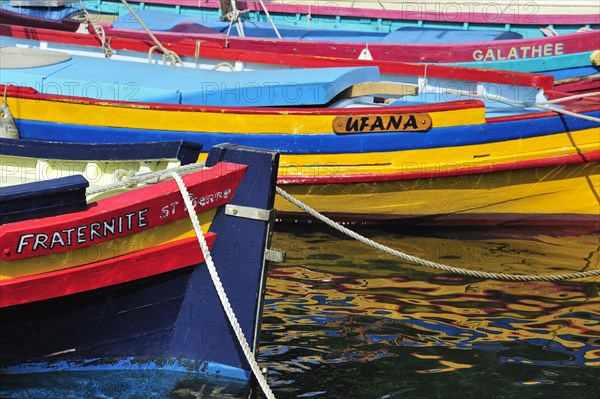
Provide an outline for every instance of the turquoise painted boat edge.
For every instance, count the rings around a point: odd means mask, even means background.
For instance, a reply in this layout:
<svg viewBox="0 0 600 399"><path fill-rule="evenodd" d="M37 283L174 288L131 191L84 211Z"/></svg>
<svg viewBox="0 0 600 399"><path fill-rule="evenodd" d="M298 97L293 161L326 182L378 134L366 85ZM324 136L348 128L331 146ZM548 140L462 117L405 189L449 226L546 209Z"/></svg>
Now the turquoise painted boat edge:
<svg viewBox="0 0 600 399"><path fill-rule="evenodd" d="M534 58L514 60L488 61L479 61L455 63L445 63L440 65L445 65L499 70L499 69L519 72L542 73L550 71L565 69L593 66L590 58L593 51L580 53L551 56L540 58Z"/></svg>
<svg viewBox="0 0 600 399"><path fill-rule="evenodd" d="M347 30L316 29L286 25L282 25L277 29L282 38L289 40L325 41L330 40L352 43L376 43L387 44L392 43L429 44L470 43L514 39L521 39L522 35L514 32L497 29L475 31L471 30L431 28L405 27L389 33L385 32L363 32ZM141 19L149 30L154 32L175 31L185 27L186 32L192 25L197 32L226 34L229 30L230 36L240 37L237 27L231 31L229 23L217 18L209 18L182 14L168 13L162 11L143 9L136 12L137 17ZM258 38L278 38L271 24L265 22L247 21L243 25L244 36ZM140 23L129 15L125 15L112 23L113 28L120 29L136 30L141 28Z"/></svg>

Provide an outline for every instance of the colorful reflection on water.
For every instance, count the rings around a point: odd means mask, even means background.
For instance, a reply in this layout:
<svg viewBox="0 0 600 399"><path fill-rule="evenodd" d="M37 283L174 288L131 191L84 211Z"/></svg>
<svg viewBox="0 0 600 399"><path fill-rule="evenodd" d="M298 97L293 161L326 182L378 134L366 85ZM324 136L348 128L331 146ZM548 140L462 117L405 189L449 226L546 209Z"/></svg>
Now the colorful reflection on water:
<svg viewBox="0 0 600 399"><path fill-rule="evenodd" d="M559 282L509 282L463 277L412 265L337 234L322 225L288 225L278 224L273 239L273 247L287 251L286 262L270 265L259 363L269 368L269 380L277 398L403 398L593 398L600 387L600 308L598 280ZM599 269L600 237L596 231L526 231L521 229L439 230L400 230L391 228L360 228L359 232L378 242L419 257L453 266L502 273L529 274L554 274ZM264 397L247 386L231 385L198 379L181 380L168 373L58 373L39 376L13 376L0 380L0 398L168 398L172 399L245 398Z"/></svg>
<svg viewBox="0 0 600 399"><path fill-rule="evenodd" d="M270 367L276 391L289 392L291 396L378 398L407 397L533 397L557 393L586 397L597 388L600 375L600 335L598 281L552 282L504 282L451 275L412 265L335 234L299 226L280 226L274 245L288 250L287 262L270 268L260 361ZM572 233L560 235L511 229L500 231L470 231L398 233L391 229L363 229L362 233L376 241L411 254L453 266L497 272L527 274L557 274L599 268L599 236L595 233Z"/></svg>

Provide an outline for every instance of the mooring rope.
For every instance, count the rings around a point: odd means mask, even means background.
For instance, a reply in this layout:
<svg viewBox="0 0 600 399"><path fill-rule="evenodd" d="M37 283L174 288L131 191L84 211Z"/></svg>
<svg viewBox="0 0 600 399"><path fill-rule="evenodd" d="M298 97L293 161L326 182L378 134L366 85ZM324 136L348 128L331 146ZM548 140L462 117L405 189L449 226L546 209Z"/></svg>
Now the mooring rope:
<svg viewBox="0 0 600 399"><path fill-rule="evenodd" d="M111 58L114 52L110 45L110 41L106 41L106 34L103 26L94 22L91 16L87 10L82 0L79 0L80 5L84 14L85 20L82 22L87 25L88 24L92 25L93 28L96 35L100 41L106 58Z"/></svg>
<svg viewBox="0 0 600 399"><path fill-rule="evenodd" d="M7 91L10 84L6 84L4 87L4 91L2 99L2 103L0 105L0 137L5 138L9 138L16 139L20 138L20 136L17 128L10 108L7 103Z"/></svg>
<svg viewBox="0 0 600 399"><path fill-rule="evenodd" d="M230 20L230 23L226 38L226 42L228 40L231 27L232 23L236 23L237 32L240 37L244 37L245 34L242 21L240 18L241 12L237 9L236 0L231 0L231 10L224 16Z"/></svg>
<svg viewBox="0 0 600 399"><path fill-rule="evenodd" d="M186 206L191 221L204 257L210 276L215 287L219 298L231 325L241 346L243 352L254 374L266 397L270 399L274 399L275 397L271 390L265 377L262 373L258 364L241 328L228 299L213 261L207 244L202 231L197 215L194 210L187 187L181 178L176 172L172 172L172 176L176 181Z"/></svg>
<svg viewBox="0 0 600 399"><path fill-rule="evenodd" d="M589 97L593 97L600 96L600 92L592 92L590 93L585 93L573 95L552 100L547 100L539 103L543 104L552 104L557 103L579 99Z"/></svg>
<svg viewBox="0 0 600 399"><path fill-rule="evenodd" d="M121 2L135 18L145 31L150 37L161 51L168 56L171 61L171 64L174 65L178 64L183 65L183 62L177 53L166 48L165 48L151 31L133 9L127 2L126 0L121 0Z"/></svg>
<svg viewBox="0 0 600 399"><path fill-rule="evenodd" d="M339 224L308 206L292 196L281 188L277 186L277 193L290 202L319 220L350 237L385 253L402 259L408 262L447 272L474 277L497 280L512 281L548 281L552 282L600 276L600 270L596 270L556 275L533 275L513 274L495 273L472 270L454 267L430 261L413 256L378 243L359 234Z"/></svg>
<svg viewBox="0 0 600 399"><path fill-rule="evenodd" d="M267 17L267 18L271 25L274 31L278 38L278 39L282 39L282 38L279 31L278 30L273 19L270 14L266 6L263 1L264 0L259 0L259 2L263 9Z"/></svg>
<svg viewBox="0 0 600 399"><path fill-rule="evenodd" d="M186 173L206 168L204 163L193 163L191 164L185 165L154 172L146 173L132 176L122 181L87 190L86 192L86 196L91 196L103 193L111 190L118 189L141 183L156 183L168 177L170 177L173 172Z"/></svg>
<svg viewBox="0 0 600 399"><path fill-rule="evenodd" d="M581 98L600 96L600 92L587 93L563 98L538 102L529 102L511 99L504 97L491 94L482 94L460 90L448 89L442 89L443 93L487 99L507 103L515 106L537 108L543 109L585 120L600 123L600 118L581 114L549 105Z"/></svg>

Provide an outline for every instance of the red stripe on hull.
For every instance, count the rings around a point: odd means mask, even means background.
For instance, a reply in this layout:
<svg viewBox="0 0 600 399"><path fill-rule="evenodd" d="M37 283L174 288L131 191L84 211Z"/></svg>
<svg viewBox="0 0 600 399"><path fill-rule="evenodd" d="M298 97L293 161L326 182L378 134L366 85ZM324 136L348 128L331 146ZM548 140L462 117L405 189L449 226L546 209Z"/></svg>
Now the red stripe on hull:
<svg viewBox="0 0 600 399"><path fill-rule="evenodd" d="M600 75L596 76L596 77L588 79L583 79L578 81L567 83L558 84L553 87L558 90L563 92L574 93L589 93L596 92L600 90Z"/></svg>
<svg viewBox="0 0 600 399"><path fill-rule="evenodd" d="M441 63L534 59L542 60L548 56L575 54L597 50L597 32L578 32L550 37L468 43L438 44L370 43L368 48L374 59L391 61ZM153 32L158 40L165 42L179 42L186 38L193 38L214 45L230 49L263 52L272 52L280 54L296 54L357 59L365 47L364 43L325 41L318 41L318 45L311 41L237 37L227 37L223 34L196 34L173 32ZM123 36L140 40L147 40L146 32L130 29L117 29L105 24L104 29L110 36Z"/></svg>
<svg viewBox="0 0 600 399"><path fill-rule="evenodd" d="M187 217L179 190L174 180L142 188L97 201L89 206L87 210L40 219L27 220L0 226L1 256L3 260L10 261L82 248L105 242L159 226ZM182 177L192 196L198 213L226 204L233 196L246 170L246 166L229 163L221 163L216 167L204 170Z"/></svg>
<svg viewBox="0 0 600 399"><path fill-rule="evenodd" d="M0 281L0 308L49 299L78 293L128 282L198 264L204 261L203 255L198 243L197 238L193 237L175 242L83 266L37 275ZM207 233L205 237L210 248L217 236L213 233Z"/></svg>

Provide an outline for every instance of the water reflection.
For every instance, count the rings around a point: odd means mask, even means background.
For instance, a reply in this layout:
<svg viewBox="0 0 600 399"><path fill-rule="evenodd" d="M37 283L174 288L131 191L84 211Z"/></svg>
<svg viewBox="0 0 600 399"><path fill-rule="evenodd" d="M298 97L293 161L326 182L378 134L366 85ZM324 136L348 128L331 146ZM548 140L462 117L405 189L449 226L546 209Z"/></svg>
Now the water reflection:
<svg viewBox="0 0 600 399"><path fill-rule="evenodd" d="M139 370L130 372L120 371L57 371L33 374L3 375L0 380L0 398L39 399L107 399L111 398L128 399L167 399L249 398L252 389L247 385L231 380L185 377L182 373L165 371L148 371Z"/></svg>
<svg viewBox="0 0 600 399"><path fill-rule="evenodd" d="M600 388L600 330L599 281L539 282L505 282L452 275L406 263L334 233L322 225L280 225L276 225L273 246L287 251L287 262L270 266L259 362L270 369L269 380L277 398L346 398L350 399L389 398L587 398ZM502 273L537 274L556 274L597 269L599 265L599 234L595 231L525 231L521 229L441 230L400 231L392 228L364 228L359 231L376 241L416 256L454 266ZM0 382L0 398L167 398L171 399L246 398L264 397L248 386L200 379L185 379L169 373L45 373L41 376L3 376Z"/></svg>
<svg viewBox="0 0 600 399"><path fill-rule="evenodd" d="M546 385L560 386L565 393L583 393L597 387L600 367L598 281L552 282L505 282L450 275L406 263L346 238L309 227L280 225L273 245L287 249L287 263L270 268L261 360L271 368L276 391L304 393L319 397L335 397L342 394L352 397L418 397L435 393L445 397L490 397L498 391L510 397L547 394ZM561 231L559 235L546 231L507 230L398 232L391 230L362 229L363 233L374 240L411 254L454 266L502 273L537 274L556 274L595 269L599 266L599 235L595 232Z"/></svg>

